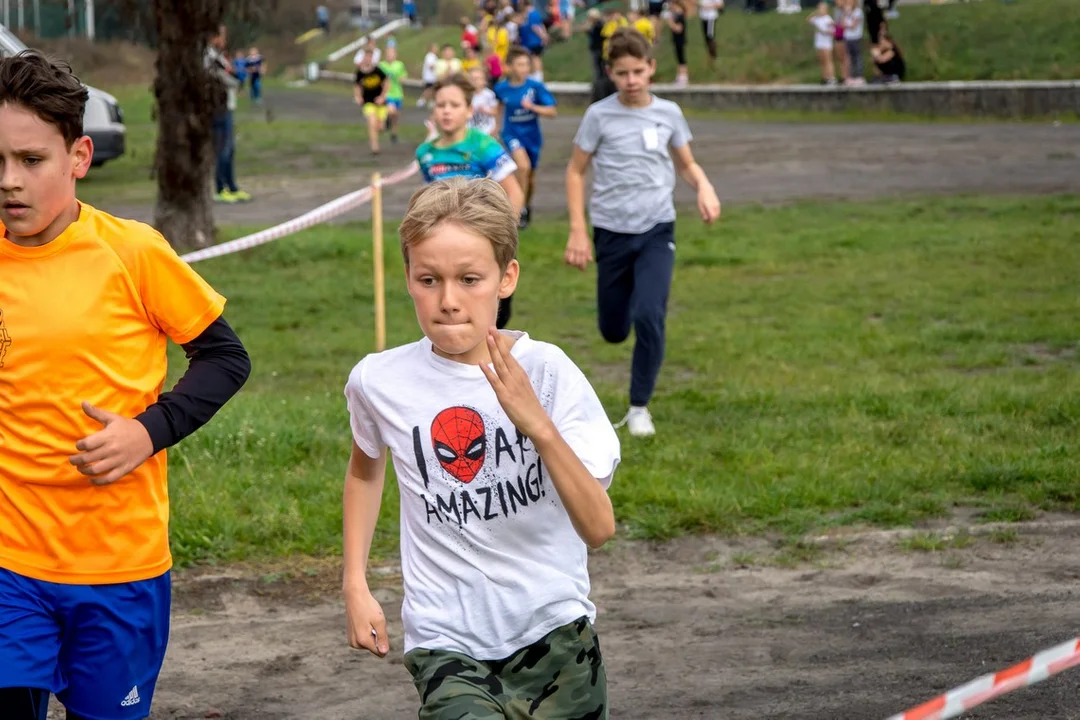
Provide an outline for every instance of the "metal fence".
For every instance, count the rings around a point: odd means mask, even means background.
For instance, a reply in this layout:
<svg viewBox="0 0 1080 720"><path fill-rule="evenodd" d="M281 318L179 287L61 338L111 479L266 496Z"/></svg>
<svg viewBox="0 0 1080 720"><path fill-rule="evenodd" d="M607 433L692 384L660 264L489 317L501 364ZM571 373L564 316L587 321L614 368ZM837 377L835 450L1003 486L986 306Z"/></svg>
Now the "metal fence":
<svg viewBox="0 0 1080 720"><path fill-rule="evenodd" d="M152 19L152 0L139 0L123 3L124 9L120 7L121 3L95 0L0 0L0 23L20 35L49 39L60 38L64 36L106 40L120 39L142 41L147 40L147 19Z"/></svg>

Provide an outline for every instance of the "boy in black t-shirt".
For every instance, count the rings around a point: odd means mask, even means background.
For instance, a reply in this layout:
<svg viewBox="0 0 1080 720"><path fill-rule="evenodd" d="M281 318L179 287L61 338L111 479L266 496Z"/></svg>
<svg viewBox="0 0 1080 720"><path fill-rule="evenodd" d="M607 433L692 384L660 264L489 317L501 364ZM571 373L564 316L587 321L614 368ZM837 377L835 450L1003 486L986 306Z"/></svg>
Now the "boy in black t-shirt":
<svg viewBox="0 0 1080 720"><path fill-rule="evenodd" d="M384 71L375 64L373 53L365 53L356 73L354 92L355 102L361 106L367 122L370 147L373 155L379 155L379 134L384 127L388 113L386 102L386 94L389 86L388 77Z"/></svg>

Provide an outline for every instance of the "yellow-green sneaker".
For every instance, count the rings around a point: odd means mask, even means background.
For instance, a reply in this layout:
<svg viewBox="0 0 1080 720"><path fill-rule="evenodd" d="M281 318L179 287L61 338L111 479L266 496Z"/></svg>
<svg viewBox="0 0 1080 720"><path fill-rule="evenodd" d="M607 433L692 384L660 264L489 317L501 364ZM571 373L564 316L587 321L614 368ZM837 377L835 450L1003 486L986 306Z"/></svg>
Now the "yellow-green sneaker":
<svg viewBox="0 0 1080 720"><path fill-rule="evenodd" d="M237 190L232 193L232 195L236 202L249 202L253 199L252 195L242 190Z"/></svg>
<svg viewBox="0 0 1080 720"><path fill-rule="evenodd" d="M225 190L214 195L214 201L219 203L234 204L239 202L234 193L233 193L228 190Z"/></svg>

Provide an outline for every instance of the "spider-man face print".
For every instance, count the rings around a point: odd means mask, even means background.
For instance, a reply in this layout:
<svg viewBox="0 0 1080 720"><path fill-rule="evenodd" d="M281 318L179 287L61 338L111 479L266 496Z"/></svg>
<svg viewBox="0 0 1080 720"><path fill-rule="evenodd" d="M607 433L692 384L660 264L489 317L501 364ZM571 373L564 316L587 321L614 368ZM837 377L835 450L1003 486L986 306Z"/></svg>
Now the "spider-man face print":
<svg viewBox="0 0 1080 720"><path fill-rule="evenodd" d="M431 428L432 442L436 456L446 472L463 483L471 482L483 466L486 453L486 435L484 422L479 413L470 408L458 406L441 411L434 419Z"/></svg>

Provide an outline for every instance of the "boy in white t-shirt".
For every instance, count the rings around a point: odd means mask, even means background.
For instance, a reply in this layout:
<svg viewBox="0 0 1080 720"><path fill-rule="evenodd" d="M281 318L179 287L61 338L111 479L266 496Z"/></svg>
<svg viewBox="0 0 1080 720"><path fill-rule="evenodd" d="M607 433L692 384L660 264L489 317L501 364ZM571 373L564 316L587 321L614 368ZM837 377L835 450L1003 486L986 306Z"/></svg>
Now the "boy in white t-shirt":
<svg viewBox="0 0 1080 720"><path fill-rule="evenodd" d="M353 369L345 389L354 443L344 490L344 588L350 645L384 657L390 648L383 611L366 584L367 561L383 491L387 455L392 458L399 483L405 662L421 698L420 720L533 716L607 718L606 673L592 622L597 611L588 597L587 547L601 547L615 532L615 520L607 490L621 455L618 439L596 394L580 369L556 346L494 327L500 299L513 293L518 279L518 217L504 190L495 181L454 179L428 184L414 194L399 231L406 265L406 281L424 337L420 341L366 357Z"/></svg>
<svg viewBox="0 0 1080 720"><path fill-rule="evenodd" d="M474 68L468 73L475 89L471 102L472 114L468 124L487 135L495 135L498 101L493 90L487 86L486 74L482 68Z"/></svg>
<svg viewBox="0 0 1080 720"><path fill-rule="evenodd" d="M432 44L424 58L422 68L421 77L424 84L424 90L417 102L417 107L424 107L426 103L433 101L433 87L438 78L437 69L439 58L437 44Z"/></svg>

